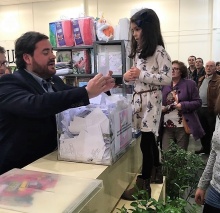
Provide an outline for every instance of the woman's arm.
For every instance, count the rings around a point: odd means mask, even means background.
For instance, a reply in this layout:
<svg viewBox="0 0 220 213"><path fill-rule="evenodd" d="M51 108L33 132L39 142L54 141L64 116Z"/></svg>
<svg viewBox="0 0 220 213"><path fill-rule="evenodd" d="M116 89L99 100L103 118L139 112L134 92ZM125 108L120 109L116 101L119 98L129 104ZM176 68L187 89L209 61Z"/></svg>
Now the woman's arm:
<svg viewBox="0 0 220 213"><path fill-rule="evenodd" d="M181 107L181 111L182 109L183 113L188 113L192 112L196 110L200 107L201 107L202 103L201 98L200 100L199 92L197 86L195 82L191 80L185 80L185 89L187 90L186 95L187 96L185 101L180 101Z"/></svg>
<svg viewBox="0 0 220 213"><path fill-rule="evenodd" d="M155 85L170 85L172 80L172 65L170 57L166 51L162 47L158 47L155 52L155 54L148 60L155 60L157 64L156 66L156 63L154 68L154 66L150 69L154 69L158 71L147 70L145 71L141 70L141 72L139 76L139 78L142 82Z"/></svg>

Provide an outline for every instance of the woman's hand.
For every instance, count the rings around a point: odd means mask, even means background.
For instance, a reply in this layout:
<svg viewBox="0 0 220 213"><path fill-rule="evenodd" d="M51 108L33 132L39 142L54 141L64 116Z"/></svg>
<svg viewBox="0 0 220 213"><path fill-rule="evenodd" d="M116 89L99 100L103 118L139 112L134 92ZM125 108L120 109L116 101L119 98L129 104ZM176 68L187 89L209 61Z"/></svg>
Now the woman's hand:
<svg viewBox="0 0 220 213"><path fill-rule="evenodd" d="M162 106L162 112L166 112L168 109L166 106Z"/></svg>
<svg viewBox="0 0 220 213"><path fill-rule="evenodd" d="M179 103L174 106L177 110L181 110L181 103Z"/></svg>
<svg viewBox="0 0 220 213"><path fill-rule="evenodd" d="M203 205L204 203L205 194L205 190L198 188L197 189L195 195L195 202L199 205Z"/></svg>
<svg viewBox="0 0 220 213"><path fill-rule="evenodd" d="M136 67L131 67L130 71L131 69L131 74L133 77L134 78L139 78L140 73L141 71Z"/></svg>
<svg viewBox="0 0 220 213"><path fill-rule="evenodd" d="M125 81L130 82L131 81L133 81L137 78L134 78L132 74L131 69L129 69L123 76Z"/></svg>

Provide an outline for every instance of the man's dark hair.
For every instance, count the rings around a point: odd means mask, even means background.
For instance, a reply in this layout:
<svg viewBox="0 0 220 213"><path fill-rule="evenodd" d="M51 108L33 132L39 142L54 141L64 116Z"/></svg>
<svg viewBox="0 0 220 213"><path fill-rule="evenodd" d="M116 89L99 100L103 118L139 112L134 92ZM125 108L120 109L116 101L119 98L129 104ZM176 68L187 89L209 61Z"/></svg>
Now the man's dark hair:
<svg viewBox="0 0 220 213"><path fill-rule="evenodd" d="M6 51L5 51L4 47L0 46L0 53L5 54Z"/></svg>
<svg viewBox="0 0 220 213"><path fill-rule="evenodd" d="M172 64L178 64L179 65L179 69L181 73L181 78L186 78L188 74L188 71L186 66L183 62L176 60L172 61Z"/></svg>
<svg viewBox="0 0 220 213"><path fill-rule="evenodd" d="M188 57L188 59L192 57L196 60L197 58L193 55L192 55Z"/></svg>
<svg viewBox="0 0 220 213"><path fill-rule="evenodd" d="M22 69L26 68L26 64L23 58L24 53L25 54L29 54L32 56L33 56L36 46L36 44L40 41L47 39L48 39L48 36L45 35L38 32L30 31L31 32L27 32L17 39L15 43L15 56L16 60L15 62L17 66L18 69Z"/></svg>
<svg viewBox="0 0 220 213"><path fill-rule="evenodd" d="M130 23L135 23L138 27L142 29L141 38L141 48L140 46L141 52L139 58L145 59L148 57L153 55L158 45L160 45L164 47L165 48L162 35L161 33L160 22L158 17L154 10L146 8L139 11L133 15L130 19ZM137 43L137 42L132 34L131 43L131 53L129 56L130 58L134 58L138 48Z"/></svg>
<svg viewBox="0 0 220 213"><path fill-rule="evenodd" d="M202 62L203 63L204 63L202 58L198 57L196 60L200 59Z"/></svg>

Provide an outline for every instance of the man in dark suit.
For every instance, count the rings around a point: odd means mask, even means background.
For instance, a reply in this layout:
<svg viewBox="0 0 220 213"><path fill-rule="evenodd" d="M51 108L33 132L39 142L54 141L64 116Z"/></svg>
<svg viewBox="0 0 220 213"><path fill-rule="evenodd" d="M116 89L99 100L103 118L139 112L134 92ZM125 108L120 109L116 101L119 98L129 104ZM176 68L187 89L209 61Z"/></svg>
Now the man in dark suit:
<svg viewBox="0 0 220 213"><path fill-rule="evenodd" d="M201 58L197 58L196 61L195 65L196 69L196 70L193 71L192 76L192 80L194 80L198 86L198 81L201 77L205 75L205 69L203 65L203 59Z"/></svg>
<svg viewBox="0 0 220 213"><path fill-rule="evenodd" d="M46 35L36 32L28 32L18 38L15 44L15 53L16 63L18 70L11 75L5 75L0 80L0 174L1 174L13 168L21 168L43 156L53 151L57 146L57 131L55 114L72 107L77 107L89 104L89 99L107 91L114 86L114 80L111 75L105 76L98 74L92 79L88 83L86 87L75 88L70 86L65 85L61 79L55 75L55 56L53 53L52 47Z"/></svg>

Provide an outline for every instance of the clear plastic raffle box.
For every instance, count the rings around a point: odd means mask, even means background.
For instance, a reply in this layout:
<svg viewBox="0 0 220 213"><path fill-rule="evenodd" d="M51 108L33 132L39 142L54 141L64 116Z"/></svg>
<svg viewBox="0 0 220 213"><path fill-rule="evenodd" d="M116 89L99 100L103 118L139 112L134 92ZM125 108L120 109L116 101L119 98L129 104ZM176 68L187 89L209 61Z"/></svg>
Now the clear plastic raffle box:
<svg viewBox="0 0 220 213"><path fill-rule="evenodd" d="M129 145L132 141L132 112L131 107L124 97L108 96L102 93L102 95L89 102L94 102L87 106L76 108L66 110L58 115L58 127L60 138L59 136L58 149L58 159L60 160L107 165L111 165L124 153Z"/></svg>
<svg viewBox="0 0 220 213"><path fill-rule="evenodd" d="M18 212L45 213L66 213L79 212L92 197L99 191L100 191L103 186L102 180L93 179L79 178L71 176L62 175L43 172L32 171L21 169L14 169L7 172L0 176L0 212Z"/></svg>

